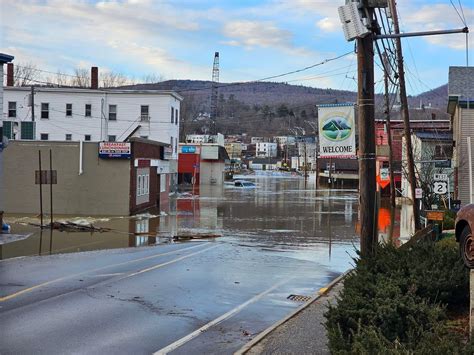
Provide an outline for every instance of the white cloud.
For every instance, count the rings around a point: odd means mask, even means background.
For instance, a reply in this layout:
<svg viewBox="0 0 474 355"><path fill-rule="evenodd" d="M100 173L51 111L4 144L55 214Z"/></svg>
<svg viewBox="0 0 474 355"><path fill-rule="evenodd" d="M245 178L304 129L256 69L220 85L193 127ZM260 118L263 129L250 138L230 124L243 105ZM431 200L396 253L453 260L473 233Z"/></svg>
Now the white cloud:
<svg viewBox="0 0 474 355"><path fill-rule="evenodd" d="M133 67L133 62L142 64L141 70L157 71L169 77L184 76L194 77L204 72L204 68L181 62L174 57L169 49L174 43L173 37L179 37L182 32L189 33L199 30L200 26L196 16L191 12L153 1L143 0L103 1L95 4L84 1L74 1L50 0L43 2L21 0L7 4L3 3L2 28L3 42L9 47L17 47L16 53L22 53L21 57L29 57L30 62L40 57L49 64L41 68L55 71L59 67L64 67L65 58L72 67L83 67L85 63L93 63L104 66L113 61L118 62L122 61Z"/></svg>
<svg viewBox="0 0 474 355"><path fill-rule="evenodd" d="M338 18L334 18L326 17L322 19L318 21L317 20L316 26L320 28L322 31L327 32L334 32L341 31L341 26Z"/></svg>
<svg viewBox="0 0 474 355"><path fill-rule="evenodd" d="M273 23L268 21L264 22L243 20L238 21L232 21L224 25L224 34L228 37L233 38L232 42L234 46L238 44L245 47L252 48L257 46L262 47L277 47L284 48L291 47L292 34L289 31L280 29Z"/></svg>
<svg viewBox="0 0 474 355"><path fill-rule="evenodd" d="M456 29L465 27L464 25L453 7L447 4L434 4L436 5L424 6L416 8L408 6L399 9L401 26L405 32ZM449 34L447 35L426 36L425 40L432 44L446 47L458 50L465 50L465 35L461 34ZM463 10L466 20L472 22L468 26L472 28L474 23L472 23L474 16L474 7L464 6ZM474 36L470 36L469 41L469 47L474 46Z"/></svg>

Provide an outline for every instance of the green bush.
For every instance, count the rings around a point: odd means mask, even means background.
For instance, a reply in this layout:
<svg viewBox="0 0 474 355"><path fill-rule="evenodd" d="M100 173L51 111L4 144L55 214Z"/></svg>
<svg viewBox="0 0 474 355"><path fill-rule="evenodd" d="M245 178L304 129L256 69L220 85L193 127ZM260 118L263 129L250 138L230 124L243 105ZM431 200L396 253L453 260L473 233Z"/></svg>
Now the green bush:
<svg viewBox="0 0 474 355"><path fill-rule="evenodd" d="M331 352L339 354L408 354L414 351L429 354L434 348L445 349L445 343L462 353L464 346L457 336L444 325L447 318L447 311L468 305L469 299L468 271L464 268L457 252L457 245L451 241L444 241L439 243L421 242L412 246L398 249L391 245L377 247L376 257L355 260L356 264L355 271L344 280L344 289L339 296L337 306L330 306L326 315L326 324ZM453 342L458 344L458 348L454 347Z"/></svg>

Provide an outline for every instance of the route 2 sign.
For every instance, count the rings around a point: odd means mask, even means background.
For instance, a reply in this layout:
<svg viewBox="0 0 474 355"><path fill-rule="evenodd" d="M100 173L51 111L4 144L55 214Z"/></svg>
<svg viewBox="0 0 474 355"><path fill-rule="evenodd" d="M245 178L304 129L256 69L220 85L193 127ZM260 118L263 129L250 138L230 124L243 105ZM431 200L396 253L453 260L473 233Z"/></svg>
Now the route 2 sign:
<svg viewBox="0 0 474 355"><path fill-rule="evenodd" d="M435 181L433 184L433 190L435 194L442 195L446 194L448 191L448 182L444 181Z"/></svg>
<svg viewBox="0 0 474 355"><path fill-rule="evenodd" d="M448 176L447 174L435 173L434 176L434 181L449 181Z"/></svg>

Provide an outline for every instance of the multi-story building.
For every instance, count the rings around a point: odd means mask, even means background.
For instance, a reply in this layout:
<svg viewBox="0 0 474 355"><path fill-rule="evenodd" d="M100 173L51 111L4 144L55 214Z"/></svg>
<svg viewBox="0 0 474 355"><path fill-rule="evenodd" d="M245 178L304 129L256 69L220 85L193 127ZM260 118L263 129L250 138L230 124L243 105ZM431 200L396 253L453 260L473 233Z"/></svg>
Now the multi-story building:
<svg viewBox="0 0 474 355"><path fill-rule="evenodd" d="M226 142L224 146L228 154L230 159L241 159L242 155L242 143L238 142L234 142L230 143Z"/></svg>
<svg viewBox="0 0 474 355"><path fill-rule="evenodd" d="M259 157L277 157L277 143L262 142L260 143L256 143L256 156Z"/></svg>
<svg viewBox="0 0 474 355"><path fill-rule="evenodd" d="M3 75L4 77L3 65L11 62L14 58L13 56L2 53L0 53L0 73L2 80L0 80L0 112L3 112ZM0 188L3 183L3 150L4 146L3 139L3 129L4 128L0 127ZM3 198L0 198L0 211L4 211L4 203Z"/></svg>
<svg viewBox="0 0 474 355"><path fill-rule="evenodd" d="M451 116L453 131L454 148L453 157L455 188L455 198L460 200L462 205L470 203L474 203L474 180L473 176L474 172L474 67L449 67L449 74L448 92L449 98L447 111Z"/></svg>
<svg viewBox="0 0 474 355"><path fill-rule="evenodd" d="M137 137L168 144L165 154L169 162L169 171L171 175L171 185L175 184L177 177L177 166L179 127L180 104L183 98L174 91L149 90L98 89L97 68L91 70L91 88L21 87L5 86L4 91L4 104L2 119L3 135L12 140L71 141L100 142L98 141L123 142L133 137ZM14 81L7 78L7 84Z"/></svg>

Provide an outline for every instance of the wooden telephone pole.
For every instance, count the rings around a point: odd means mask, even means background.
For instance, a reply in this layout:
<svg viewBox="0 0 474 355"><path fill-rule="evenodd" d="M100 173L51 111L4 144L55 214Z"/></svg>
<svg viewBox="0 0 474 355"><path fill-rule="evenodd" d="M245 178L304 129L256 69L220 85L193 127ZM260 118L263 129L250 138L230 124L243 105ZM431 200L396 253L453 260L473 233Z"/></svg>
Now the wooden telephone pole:
<svg viewBox="0 0 474 355"><path fill-rule="evenodd" d="M376 180L375 124L374 91L374 55L373 34L369 33L365 37L357 38L358 83L358 102L359 134L359 200L360 242L361 256L366 257L372 255L377 241L377 230L375 218ZM371 17L367 20L372 24L373 10L368 8L367 14Z"/></svg>
<svg viewBox="0 0 474 355"><path fill-rule="evenodd" d="M391 131L390 112L389 85L388 81L389 71L388 73L389 67L388 59L386 53L383 54L384 66L384 86L385 96L384 94L385 102L385 111L386 127L388 143L389 151L389 167L390 189L390 203L392 208L396 208L395 191L394 173L393 164L393 155L392 136Z"/></svg>
<svg viewBox="0 0 474 355"><path fill-rule="evenodd" d="M399 79L400 97L402 113L402 117L404 122L404 132L407 156L408 182L409 180L411 196L413 204L413 212L415 231L420 230L420 216L418 206L415 199L416 179L411 137L411 133L408 104L406 92L404 66L401 41L400 37L395 38L397 63ZM400 33L399 29L398 18L395 0L389 0L389 4L392 15L395 35Z"/></svg>

